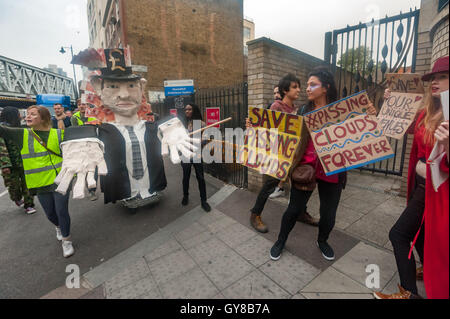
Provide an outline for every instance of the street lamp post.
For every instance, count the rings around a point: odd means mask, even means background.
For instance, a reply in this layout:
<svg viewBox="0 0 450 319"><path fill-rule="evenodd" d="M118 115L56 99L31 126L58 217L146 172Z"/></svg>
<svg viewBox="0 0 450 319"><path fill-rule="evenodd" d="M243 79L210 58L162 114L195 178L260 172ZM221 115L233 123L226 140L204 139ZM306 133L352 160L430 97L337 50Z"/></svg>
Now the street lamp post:
<svg viewBox="0 0 450 319"><path fill-rule="evenodd" d="M74 63L73 65L73 69L75 84L75 99L78 99L78 84L76 76L75 67ZM73 48L71 44L70 47L64 47L62 46L60 51L59 52L63 54L64 54L67 52L64 50L70 48L72 58L73 60Z"/></svg>

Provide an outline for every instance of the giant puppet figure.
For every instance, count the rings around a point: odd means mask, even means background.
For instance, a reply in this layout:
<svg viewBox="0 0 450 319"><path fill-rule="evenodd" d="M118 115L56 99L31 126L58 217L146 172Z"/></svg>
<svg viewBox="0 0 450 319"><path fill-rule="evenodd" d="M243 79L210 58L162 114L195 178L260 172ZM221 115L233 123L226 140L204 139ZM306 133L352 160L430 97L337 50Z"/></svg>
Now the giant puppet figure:
<svg viewBox="0 0 450 319"><path fill-rule="evenodd" d="M105 203L121 201L125 206L133 209L153 202L167 186L162 155L168 155L170 149L170 158L175 164L180 162L179 150L186 158L192 157L196 149L182 124L176 117L161 124L143 120L138 115L142 100L146 80L132 73L130 60L127 49L94 50L90 48L77 55L72 63L80 64L93 68L100 68L101 73L92 76L90 82L104 106L114 114L114 122L68 128L65 132L65 139L62 145L63 159L62 170L55 181L58 185L57 192L66 193L75 175L76 179L73 189L73 198L84 198L85 189L95 187L94 171L97 167Z"/></svg>

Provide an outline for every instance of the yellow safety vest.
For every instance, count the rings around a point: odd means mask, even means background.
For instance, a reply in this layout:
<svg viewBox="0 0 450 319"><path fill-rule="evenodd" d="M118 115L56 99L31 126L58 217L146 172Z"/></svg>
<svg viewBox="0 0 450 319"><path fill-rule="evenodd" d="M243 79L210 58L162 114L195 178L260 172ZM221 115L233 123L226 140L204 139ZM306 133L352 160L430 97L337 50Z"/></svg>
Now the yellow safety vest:
<svg viewBox="0 0 450 319"><path fill-rule="evenodd" d="M27 188L38 188L52 185L57 175L60 171L62 166L62 157L54 155L49 152L35 139L31 133L31 129L25 129L23 136L23 145L21 152ZM47 148L57 154L61 154L60 146L59 146L63 139L64 131L57 129L51 129L47 143Z"/></svg>
<svg viewBox="0 0 450 319"><path fill-rule="evenodd" d="M74 114L73 115L77 120L79 126L83 126L85 124L81 119L81 113L79 112L77 112ZM92 122L97 120L98 119L89 117L87 122Z"/></svg>

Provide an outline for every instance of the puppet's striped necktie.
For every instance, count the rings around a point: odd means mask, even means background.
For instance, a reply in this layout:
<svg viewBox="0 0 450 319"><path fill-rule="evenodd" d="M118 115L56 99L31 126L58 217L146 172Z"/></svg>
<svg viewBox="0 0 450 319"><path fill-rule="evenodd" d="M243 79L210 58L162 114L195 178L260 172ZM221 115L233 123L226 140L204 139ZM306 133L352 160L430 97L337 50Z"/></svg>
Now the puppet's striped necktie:
<svg viewBox="0 0 450 319"><path fill-rule="evenodd" d="M132 145L132 162L133 168L132 177L137 180L139 180L143 178L144 173L144 169L143 169L141 152L140 145L139 141L136 135L132 126L125 126L128 131L129 135Z"/></svg>

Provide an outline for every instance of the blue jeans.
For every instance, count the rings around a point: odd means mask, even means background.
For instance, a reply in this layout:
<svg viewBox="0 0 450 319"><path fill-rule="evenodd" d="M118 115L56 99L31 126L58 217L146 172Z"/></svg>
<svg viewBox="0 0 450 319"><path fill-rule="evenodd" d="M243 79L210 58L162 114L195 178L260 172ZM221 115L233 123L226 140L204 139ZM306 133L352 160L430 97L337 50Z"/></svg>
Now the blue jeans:
<svg viewBox="0 0 450 319"><path fill-rule="evenodd" d="M67 192L65 196L56 192L52 192L48 193L38 194L37 196L42 206L47 217L55 226L60 227L62 235L65 238L69 237L70 233L70 226L71 222L68 209L68 204L69 200L70 192Z"/></svg>

